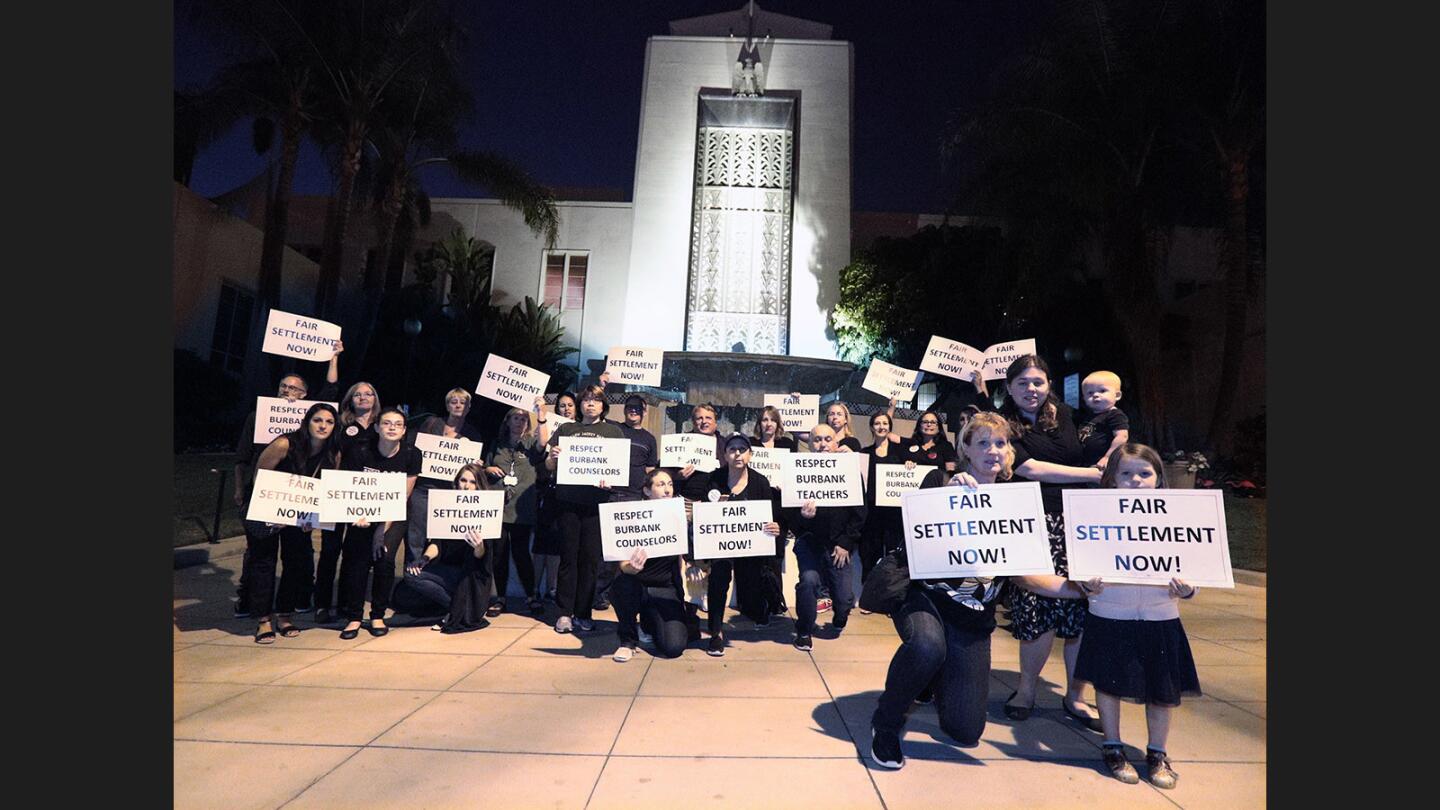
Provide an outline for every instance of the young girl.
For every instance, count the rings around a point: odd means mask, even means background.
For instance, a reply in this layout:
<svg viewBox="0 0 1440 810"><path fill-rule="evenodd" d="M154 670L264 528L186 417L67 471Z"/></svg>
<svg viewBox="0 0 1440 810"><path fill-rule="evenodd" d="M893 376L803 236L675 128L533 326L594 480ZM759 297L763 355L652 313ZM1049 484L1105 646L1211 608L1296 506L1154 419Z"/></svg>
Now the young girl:
<svg viewBox="0 0 1440 810"><path fill-rule="evenodd" d="M637 616L643 613L645 622L652 627L656 654L668 658L678 657L683 651L691 637L681 593L680 576L680 556L676 555L648 558L644 549L637 549L628 560L620 564L619 572L611 587L612 600L617 616L619 645L613 657L616 662L626 662L635 654L639 637ZM673 479L668 471L658 468L648 472L641 491L646 500L674 497Z"/></svg>
<svg viewBox="0 0 1440 810"><path fill-rule="evenodd" d="M1151 784L1164 789L1174 788L1178 777L1165 750L1172 708L1180 704L1182 695L1197 696L1201 694L1192 654L1179 615L1178 600L1192 598L1197 589L1174 577L1167 585L1105 585L1097 576L1082 585L1090 602L1075 677L1094 684L1104 737L1103 759L1110 772L1120 781L1134 785L1140 778L1125 756L1120 736L1120 700L1145 704L1149 740L1146 759ZM1127 443L1111 452L1100 485L1118 488L1165 488L1163 464L1156 451L1143 444Z"/></svg>

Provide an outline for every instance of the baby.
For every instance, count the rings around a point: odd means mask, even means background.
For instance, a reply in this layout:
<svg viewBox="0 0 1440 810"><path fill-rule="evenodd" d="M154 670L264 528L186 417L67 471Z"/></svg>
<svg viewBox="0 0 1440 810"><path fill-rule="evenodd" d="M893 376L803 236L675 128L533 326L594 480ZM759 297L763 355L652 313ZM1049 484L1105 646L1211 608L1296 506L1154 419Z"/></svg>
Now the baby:
<svg viewBox="0 0 1440 810"><path fill-rule="evenodd" d="M1122 394L1120 378L1113 372L1101 370L1087 375L1082 382L1082 400L1089 413L1077 410L1075 414L1078 437L1083 447L1085 463L1102 469L1111 452L1129 441L1128 417L1115 406Z"/></svg>

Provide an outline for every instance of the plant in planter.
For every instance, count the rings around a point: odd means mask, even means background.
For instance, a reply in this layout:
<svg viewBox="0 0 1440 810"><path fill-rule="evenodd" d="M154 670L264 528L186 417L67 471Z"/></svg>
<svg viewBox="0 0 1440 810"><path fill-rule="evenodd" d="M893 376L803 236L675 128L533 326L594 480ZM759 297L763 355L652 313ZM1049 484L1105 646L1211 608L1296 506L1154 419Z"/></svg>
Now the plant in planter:
<svg viewBox="0 0 1440 810"><path fill-rule="evenodd" d="M1165 459L1166 477L1169 487L1184 489L1194 488L1197 474L1210 469L1209 461L1203 453L1196 451L1188 453L1176 450Z"/></svg>

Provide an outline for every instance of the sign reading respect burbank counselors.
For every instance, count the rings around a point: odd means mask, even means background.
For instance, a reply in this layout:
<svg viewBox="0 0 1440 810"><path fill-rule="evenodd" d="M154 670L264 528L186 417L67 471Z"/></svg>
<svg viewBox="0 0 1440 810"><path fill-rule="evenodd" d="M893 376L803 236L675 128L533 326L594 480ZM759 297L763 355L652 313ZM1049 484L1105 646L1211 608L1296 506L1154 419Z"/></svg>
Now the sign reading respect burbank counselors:
<svg viewBox="0 0 1440 810"><path fill-rule="evenodd" d="M279 436L298 429L310 407L320 401L298 400L291 402L282 397L257 397L256 414L253 442L257 444L267 444ZM338 402L325 402L333 407L338 411Z"/></svg>
<svg viewBox="0 0 1440 810"><path fill-rule="evenodd" d="M912 580L1035 574L1055 574L1050 555L1045 516L1038 482L981 485L977 489L951 486L913 491L902 496L902 514L910 573Z"/></svg>
<svg viewBox="0 0 1440 810"><path fill-rule="evenodd" d="M775 538L764 532L764 526L773 521L771 501L753 501L696 502L693 507L695 558L700 560L757 556L772 556L775 552Z"/></svg>
<svg viewBox="0 0 1440 810"><path fill-rule="evenodd" d="M334 356L334 345L341 335L341 326L314 318L304 317L273 309L269 313L262 349L266 353L313 361L328 361Z"/></svg>
<svg viewBox="0 0 1440 810"><path fill-rule="evenodd" d="M603 482L613 486L624 486L629 482L630 439L561 437L559 441L560 453L557 460L557 483L563 485L597 485Z"/></svg>
<svg viewBox="0 0 1440 810"><path fill-rule="evenodd" d="M475 389L476 395L529 411L533 405L535 397L542 395L549 382L550 375L490 353Z"/></svg>
<svg viewBox="0 0 1440 810"><path fill-rule="evenodd" d="M321 473L320 519L326 522L354 522L362 518L371 524L382 521L402 521L406 519L406 475L402 472L359 472L342 470L324 469Z"/></svg>
<svg viewBox="0 0 1440 810"><path fill-rule="evenodd" d="M820 394L794 396L779 394L766 394L763 398L763 405L777 408L781 416L783 429L788 432L808 433L819 421L819 406Z"/></svg>
<svg viewBox="0 0 1440 810"><path fill-rule="evenodd" d="M789 453L782 457L781 478L782 507L800 507L808 500L814 500L817 506L857 506L863 504L863 486L862 470L866 463L866 455L861 453Z"/></svg>
<svg viewBox="0 0 1440 810"><path fill-rule="evenodd" d="M1229 588L1235 587L1229 552L1222 491L1177 489L1129 490L1116 489L1074 490L1063 490L1066 531L1066 543L1070 580L1084 581L1098 576L1108 583L1159 585L1176 577L1194 586Z"/></svg>
<svg viewBox="0 0 1440 810"><path fill-rule="evenodd" d="M422 465L420 476L439 480L452 481L464 465L482 461L483 443L459 437L449 438L435 434L417 433L415 437L415 446L422 452Z"/></svg>
<svg viewBox="0 0 1440 810"><path fill-rule="evenodd" d="M655 348L627 347L613 347L608 354L606 369L611 383L653 386L661 385L663 354L663 350Z"/></svg>
<svg viewBox="0 0 1440 810"><path fill-rule="evenodd" d="M427 512L427 537L431 539L464 539L470 530L477 531L484 540L501 537L505 491L431 489L428 493Z"/></svg>
<svg viewBox="0 0 1440 810"><path fill-rule="evenodd" d="M902 496L907 492L918 490L926 475L939 467L931 465L917 465L911 469L902 464L876 463L877 480L875 484L875 502L876 506L900 507L902 503Z"/></svg>
<svg viewBox="0 0 1440 810"><path fill-rule="evenodd" d="M272 470L257 469L255 477L253 492L246 515L247 520L305 528L334 529L333 524L322 524L318 522L319 500L319 479Z"/></svg>
<svg viewBox="0 0 1440 810"><path fill-rule="evenodd" d="M660 437L660 466L682 468L688 464L694 465L695 470L702 472L711 472L719 466L719 460L716 454L717 438L713 435L689 433L687 434L665 434Z"/></svg>
<svg viewBox="0 0 1440 810"><path fill-rule="evenodd" d="M603 503L598 506L603 560L607 562L627 561L637 549L645 550L648 558L677 555L687 553L687 525L683 498L669 498L667 499Z"/></svg>

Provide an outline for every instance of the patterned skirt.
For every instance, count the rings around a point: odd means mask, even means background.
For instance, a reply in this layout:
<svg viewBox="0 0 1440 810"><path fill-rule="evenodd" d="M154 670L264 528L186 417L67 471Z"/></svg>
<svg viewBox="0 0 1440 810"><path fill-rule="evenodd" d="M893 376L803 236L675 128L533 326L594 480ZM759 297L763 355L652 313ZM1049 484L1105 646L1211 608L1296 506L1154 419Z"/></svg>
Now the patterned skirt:
<svg viewBox="0 0 1440 810"><path fill-rule="evenodd" d="M1064 640L1081 636L1088 613L1088 602L1084 599L1058 599L1041 596L1013 585L1007 589L1006 616L1010 622L1008 629L1017 640L1030 641L1053 629ZM1065 552L1065 536L1063 514L1046 513L1046 522L1051 556L1058 576L1068 576L1068 565Z"/></svg>

